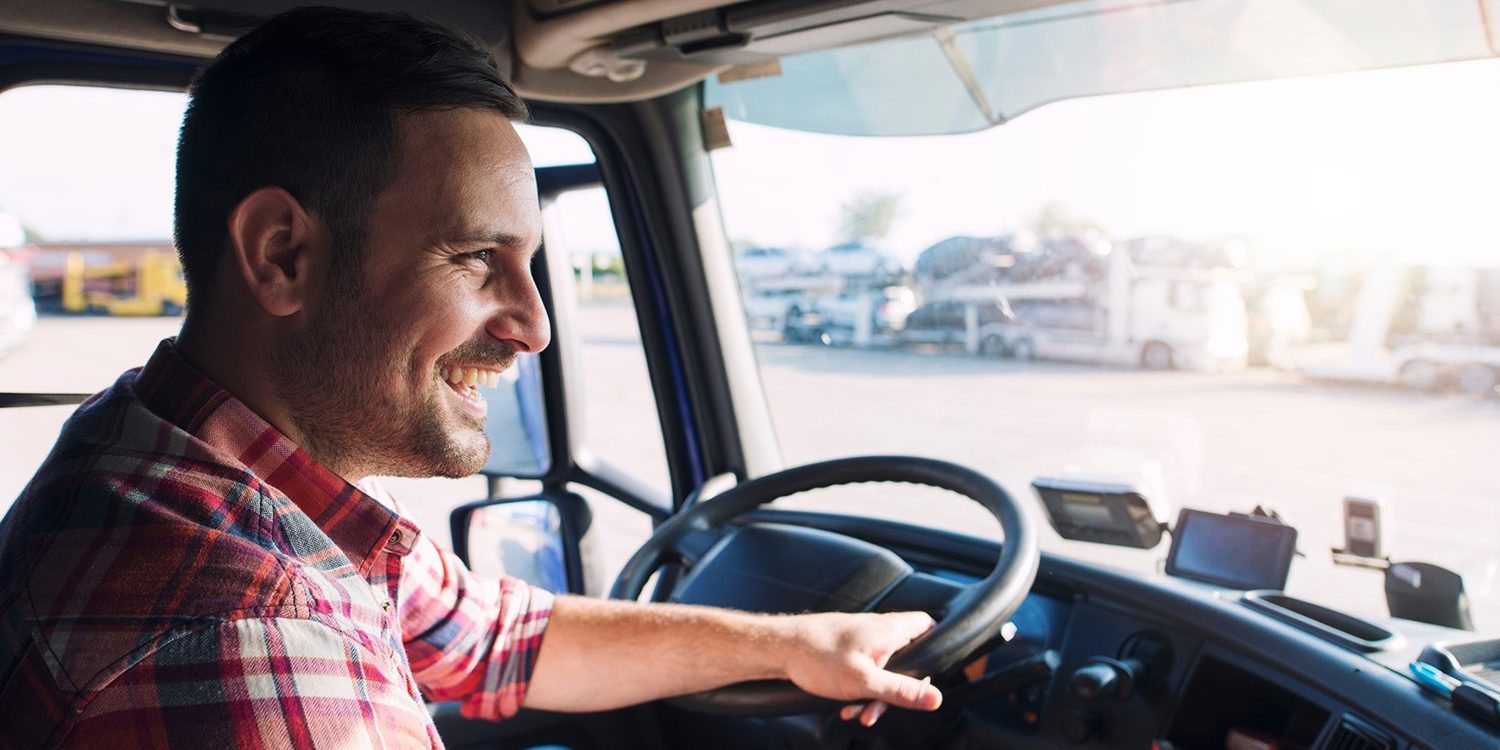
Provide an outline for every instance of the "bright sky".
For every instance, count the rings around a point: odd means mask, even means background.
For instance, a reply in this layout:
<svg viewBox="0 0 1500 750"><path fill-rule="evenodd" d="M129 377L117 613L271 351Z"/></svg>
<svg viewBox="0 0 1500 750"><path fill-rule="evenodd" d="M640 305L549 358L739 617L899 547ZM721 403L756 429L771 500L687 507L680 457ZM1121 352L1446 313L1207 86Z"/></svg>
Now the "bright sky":
<svg viewBox="0 0 1500 750"><path fill-rule="evenodd" d="M956 234L992 234L1016 230L1045 203L1056 201L1121 238L1157 232L1198 239L1241 237L1266 255L1305 250L1373 251L1432 261L1495 263L1500 235L1494 184L1500 164L1500 60L1076 100L1045 106L990 132L948 137L869 139L803 134L735 123L730 131L736 146L713 155L731 238L817 250L836 241L841 203L862 190L892 191L902 195L898 218L884 244L909 261L931 243ZM0 94L0 211L10 211L49 239L162 239L170 236L173 153L184 100L180 94L33 86ZM591 159L583 141L570 133L528 127L524 135L538 166ZM602 222L569 227L570 243L577 250L608 249L611 229Z"/></svg>
<svg viewBox="0 0 1500 750"><path fill-rule="evenodd" d="M1500 147L1500 61L1477 62L1074 100L1042 107L998 128L973 135L900 139L868 139L791 133L742 124L731 127L735 148L715 153L714 161L730 235L759 243L819 248L835 241L840 205L859 188L900 193L902 210L885 244L908 260L939 239L958 234L989 235L1018 229L1047 202L1059 201L1074 214L1095 220L1118 239L1159 232L1200 239L1244 237L1265 253L1343 249L1464 262L1500 256L1500 213L1495 204Z"/></svg>

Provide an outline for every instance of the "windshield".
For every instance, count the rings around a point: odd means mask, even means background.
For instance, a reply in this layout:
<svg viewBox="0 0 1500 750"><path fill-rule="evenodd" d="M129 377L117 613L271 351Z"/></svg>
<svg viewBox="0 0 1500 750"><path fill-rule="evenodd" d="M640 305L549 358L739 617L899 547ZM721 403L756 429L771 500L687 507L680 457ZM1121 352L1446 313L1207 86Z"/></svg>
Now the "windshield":
<svg viewBox="0 0 1500 750"><path fill-rule="evenodd" d="M1500 0L1078 0L1074 2L1032 3L1043 7L960 23L943 23L941 13L896 15L905 27L929 29L881 44L845 47L780 59L775 75L735 74L708 83L707 100L737 119L807 131L861 135L908 135L970 132L998 124L1047 103L1086 96L1493 57L1500 45L1495 22L1500 15Z"/></svg>
<svg viewBox="0 0 1500 750"><path fill-rule="evenodd" d="M1120 482L1150 496L1168 522L1184 507L1224 513L1271 509L1300 531L1288 591L1362 615L1386 615L1378 572L1334 563L1330 550L1346 546L1345 498L1374 500L1379 506L1379 557L1435 563L1463 573L1479 629L1500 628L1500 466L1492 459L1500 438L1500 221L1492 189L1500 158L1500 61L1482 60L1075 99L1049 104L996 127L936 137L855 136L768 126L729 85L710 84L711 103L726 103L732 146L712 154L724 222L735 248L782 247L782 263L736 263L773 422L787 465L858 454L913 454L939 457L981 469L1046 516L1031 483L1041 476ZM996 536L999 528L977 507L952 499L888 492L787 499L783 505L882 516L972 534ZM1065 540L1049 527L1045 549L1149 573L1159 570L1168 544L1147 551ZM901 67L915 42L904 40L838 52L846 59L884 60L898 91L944 68ZM853 98L876 96L864 78L834 76L823 82ZM911 305L889 304L892 286L911 290ZM1001 299L1014 318L977 313ZM817 79L804 77L782 93L811 89ZM782 61L787 76L807 69L795 58ZM1057 72L1092 63L1060 57Z"/></svg>

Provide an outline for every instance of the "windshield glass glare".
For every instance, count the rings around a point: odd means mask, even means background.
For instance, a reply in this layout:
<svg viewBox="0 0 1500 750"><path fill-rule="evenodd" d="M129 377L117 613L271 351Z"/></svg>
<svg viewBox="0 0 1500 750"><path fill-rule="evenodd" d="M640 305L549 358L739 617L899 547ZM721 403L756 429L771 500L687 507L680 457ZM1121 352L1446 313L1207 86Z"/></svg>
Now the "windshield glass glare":
<svg viewBox="0 0 1500 750"><path fill-rule="evenodd" d="M799 130L854 135L912 135L972 132L1003 122L1046 103L1075 97L1494 57L1498 38L1490 25L1500 14L1497 0L1176 0L1083 0L958 24L934 25L922 33L878 43L783 58L778 75L707 84L706 100L738 120Z"/></svg>
<svg viewBox="0 0 1500 750"><path fill-rule="evenodd" d="M712 154L720 200L775 429L787 465L858 454L915 454L943 458L983 470L1042 513L1031 481L1060 476L1125 482L1163 504L1168 521L1184 506L1222 513L1272 509L1300 531L1289 591L1355 613L1385 616L1379 572L1335 565L1329 550L1345 546L1344 498L1380 502L1383 555L1440 564L1463 573L1479 628L1500 626L1500 467L1492 458L1500 436L1500 212L1493 211L1493 183L1500 157L1500 63L1488 60L1072 100L1049 105L997 128L948 136L872 138L808 133L730 120L731 147ZM881 488L788 499L782 505L885 517L992 537L999 529L977 506L948 497ZM1145 572L1158 571L1167 543L1150 552L1064 540L1048 527L1043 548Z"/></svg>

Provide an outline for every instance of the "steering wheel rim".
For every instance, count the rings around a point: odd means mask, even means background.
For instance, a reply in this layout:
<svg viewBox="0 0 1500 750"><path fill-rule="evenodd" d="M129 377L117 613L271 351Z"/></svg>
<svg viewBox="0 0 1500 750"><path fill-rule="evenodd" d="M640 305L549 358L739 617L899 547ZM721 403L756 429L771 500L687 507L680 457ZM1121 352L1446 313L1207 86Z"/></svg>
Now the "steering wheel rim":
<svg viewBox="0 0 1500 750"><path fill-rule="evenodd" d="M692 533L711 531L755 508L790 494L840 485L876 482L911 483L941 488L960 494L986 508L1001 523L1004 539L1001 554L989 576L970 585L951 600L947 612L934 628L892 656L886 669L910 675L937 675L954 667L995 637L1020 605L1034 581L1041 555L1035 521L999 484L972 469L938 459L904 456L865 456L832 460L796 467L747 481L709 500L691 506L664 522L624 565L611 590L610 598L637 600L650 576L662 565L682 555L676 545ZM707 713L771 716L822 710L834 702L811 695L785 680L741 683L670 700L676 706Z"/></svg>

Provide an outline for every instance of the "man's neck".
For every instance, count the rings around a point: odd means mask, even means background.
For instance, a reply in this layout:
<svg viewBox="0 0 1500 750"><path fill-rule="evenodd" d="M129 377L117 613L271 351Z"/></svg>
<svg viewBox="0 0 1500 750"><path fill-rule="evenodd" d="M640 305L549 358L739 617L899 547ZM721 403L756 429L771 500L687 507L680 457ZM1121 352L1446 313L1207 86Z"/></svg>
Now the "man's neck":
<svg viewBox="0 0 1500 750"><path fill-rule="evenodd" d="M288 408L275 394L274 381L269 370L271 346L260 344L268 338L255 331L240 329L232 332L212 314L190 311L175 342L175 350L187 363L245 405L325 466L350 482L360 481L369 473L344 465L317 454L311 443L299 429Z"/></svg>

